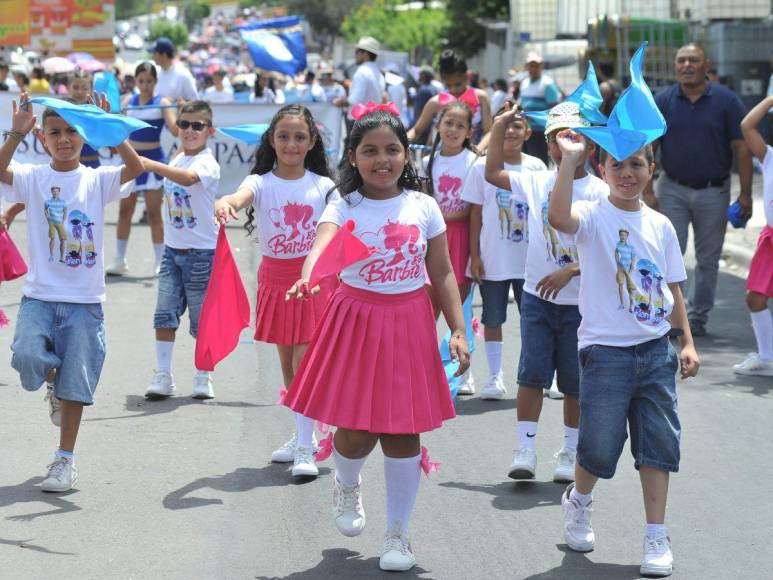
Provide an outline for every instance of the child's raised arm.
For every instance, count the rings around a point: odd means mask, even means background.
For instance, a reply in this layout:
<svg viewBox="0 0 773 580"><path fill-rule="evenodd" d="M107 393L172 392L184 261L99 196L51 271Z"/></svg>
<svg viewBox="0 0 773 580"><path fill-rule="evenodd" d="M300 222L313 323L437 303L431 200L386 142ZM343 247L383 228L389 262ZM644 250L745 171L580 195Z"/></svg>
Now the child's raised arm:
<svg viewBox="0 0 773 580"><path fill-rule="evenodd" d="M0 148L0 181L9 185L13 184L13 175L9 167L11 161L18 145L22 142L24 138L34 127L36 122L36 118L33 113L32 107L29 103L29 96L26 92L21 95L20 104L17 108L16 100L12 100L12 128L5 141Z"/></svg>
<svg viewBox="0 0 773 580"><path fill-rule="evenodd" d="M433 119L440 109L437 96L434 96L426 103L419 118L411 129L407 133L408 140L411 142L415 141L416 137L424 132L431 124Z"/></svg>
<svg viewBox="0 0 773 580"><path fill-rule="evenodd" d="M142 160L127 139L115 147L124 164L122 167L120 177L120 183L124 184L136 178L144 172L144 168ZM101 96L95 92L93 98L90 94L88 102L97 105L106 112L110 114L111 108L106 93L102 92Z"/></svg>
<svg viewBox="0 0 773 580"><path fill-rule="evenodd" d="M156 173L184 187L189 187L199 182L200 178L197 172L191 169L172 166L146 158L142 158L142 162L144 167L145 172L151 172Z"/></svg>
<svg viewBox="0 0 773 580"><path fill-rule="evenodd" d="M767 152L767 146L765 141L757 128L768 112L773 106L773 95L765 98L759 103L745 116L740 125L744 139L752 153L762 163Z"/></svg>
<svg viewBox="0 0 773 580"><path fill-rule="evenodd" d="M570 130L565 130L558 133L556 141L562 153L561 161L549 204L548 219L550 224L559 231L569 234L575 234L579 226L579 220L576 214L572 212L572 194L574 177L577 167L583 163L583 156L586 146L586 141L583 136Z"/></svg>
<svg viewBox="0 0 773 580"><path fill-rule="evenodd" d="M514 121L518 113L509 102L505 102L505 111L495 118L489 137L485 169L485 177L486 181L499 188L507 191L511 191L511 186L509 173L504 167L504 138L508 124Z"/></svg>

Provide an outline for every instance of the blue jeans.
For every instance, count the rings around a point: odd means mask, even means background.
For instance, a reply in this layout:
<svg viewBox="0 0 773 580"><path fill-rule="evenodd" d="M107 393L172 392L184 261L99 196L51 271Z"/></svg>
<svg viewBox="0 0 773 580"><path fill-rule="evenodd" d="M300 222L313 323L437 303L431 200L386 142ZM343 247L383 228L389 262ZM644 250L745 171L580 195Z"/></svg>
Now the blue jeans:
<svg viewBox="0 0 773 580"><path fill-rule="evenodd" d="M154 316L154 329L178 329L183 314L189 309L190 335L196 338L200 313L211 274L215 250L203 250L197 249L179 250L165 246L160 268L157 304Z"/></svg>
<svg viewBox="0 0 773 580"><path fill-rule="evenodd" d="M578 396L580 379L577 355L578 342L577 333L581 319L578 306L570 305L559 305L542 299L524 291L521 300L521 349L517 381L520 387L549 389L552 384L554 373L557 377L557 384L560 391L569 396Z"/></svg>
<svg viewBox="0 0 773 580"><path fill-rule="evenodd" d="M678 368L678 357L667 336L630 347L616 347L593 345L582 349L579 354L581 369L580 405L581 409L577 461L584 470L598 477L608 479L613 477L627 436L626 427L630 433L632 454L635 462L635 468L650 467L669 472L678 472L680 457L679 441L681 428L677 412L677 400L675 374Z"/></svg>
<svg viewBox="0 0 773 580"><path fill-rule="evenodd" d="M99 380L106 353L106 334L101 303L84 304L61 302L49 302L23 297L17 318L14 340L11 347L13 353L11 365L19 373L22 386L25 390L34 391L40 388L51 370L56 368L55 394L59 399L80 402L86 405L93 405L93 396Z"/></svg>
<svg viewBox="0 0 773 580"><path fill-rule="evenodd" d="M484 326L489 327L500 327L506 322L506 318L510 287L512 286L516 303L520 313L520 309L524 279L511 279L509 280L495 281L483 280L479 287L483 306L481 320Z"/></svg>

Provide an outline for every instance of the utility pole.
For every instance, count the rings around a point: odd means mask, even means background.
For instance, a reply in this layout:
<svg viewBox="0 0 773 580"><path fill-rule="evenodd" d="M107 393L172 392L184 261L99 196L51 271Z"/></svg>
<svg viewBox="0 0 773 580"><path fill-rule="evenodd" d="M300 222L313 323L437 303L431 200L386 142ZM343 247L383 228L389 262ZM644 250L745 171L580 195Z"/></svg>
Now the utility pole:
<svg viewBox="0 0 773 580"><path fill-rule="evenodd" d="M508 70L516 65L516 59L520 53L520 41L519 16L520 0L509 0L510 16L510 24L506 38L507 42L506 57L509 61L503 70Z"/></svg>

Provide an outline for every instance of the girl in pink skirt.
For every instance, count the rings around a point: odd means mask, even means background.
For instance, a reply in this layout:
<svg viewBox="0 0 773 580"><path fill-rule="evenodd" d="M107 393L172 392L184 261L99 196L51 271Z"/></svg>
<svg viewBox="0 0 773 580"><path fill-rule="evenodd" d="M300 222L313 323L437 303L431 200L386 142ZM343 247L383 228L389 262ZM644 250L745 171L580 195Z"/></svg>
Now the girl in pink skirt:
<svg viewBox="0 0 773 580"><path fill-rule="evenodd" d="M317 223L326 205L326 196L333 187L321 137L310 111L302 105L288 105L278 111L261 140L252 172L242 183L236 193L221 198L215 205L216 214L236 218L238 210L247 207L248 220L244 227L252 234L257 214L257 226L262 258L258 273L258 287L255 340L277 345L285 387L289 386L327 302L336 286L335 279L325 280L320 291L309 301L285 301L285 292L301 275L302 264L315 242ZM296 412L294 436L271 455L274 462L293 462L292 475L298 477L313 477L319 474L314 458L314 421Z"/></svg>
<svg viewBox="0 0 773 580"><path fill-rule="evenodd" d="M746 285L747 289L746 301L750 311L752 325L756 339L758 351L749 355L742 363L734 365L735 374L773 376L773 318L768 308L768 298L773 297L773 147L767 145L757 128L773 105L773 96L769 96L750 111L741 123L741 127L746 143L762 165L763 174L764 208L767 225L761 232L757 248L751 263Z"/></svg>
<svg viewBox="0 0 773 580"><path fill-rule="evenodd" d="M335 462L334 513L336 527L346 536L358 536L366 525L360 489L360 472L369 454L379 440L383 451L387 496L387 526L380 566L382 570L409 570L416 562L406 534L418 489L421 464L420 433L436 429L455 414L437 344L435 322L429 297L424 289L425 266L452 334L450 350L464 372L470 362L460 299L449 255L444 221L436 200L420 191L422 184L409 158L407 134L397 115L378 109L361 117L354 125L339 170L338 192L342 198L330 202L320 219L315 244L305 262L302 277L288 290L288 297L305 298L310 274L320 255L342 225L351 219L355 224L354 234L375 253L341 271L341 284L329 302L283 403L295 411L337 427L333 441L333 453Z"/></svg>

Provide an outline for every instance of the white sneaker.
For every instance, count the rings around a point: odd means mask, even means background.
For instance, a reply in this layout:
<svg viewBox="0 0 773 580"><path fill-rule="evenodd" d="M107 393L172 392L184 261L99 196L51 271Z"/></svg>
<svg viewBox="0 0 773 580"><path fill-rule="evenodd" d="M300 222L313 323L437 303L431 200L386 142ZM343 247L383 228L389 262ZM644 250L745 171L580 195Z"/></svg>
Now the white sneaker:
<svg viewBox="0 0 773 580"><path fill-rule="evenodd" d="M661 535L654 538L645 536L644 543L644 553L640 569L640 574L645 575L663 577L671 575L673 567L673 557L670 539L667 535Z"/></svg>
<svg viewBox="0 0 773 580"><path fill-rule="evenodd" d="M47 383L46 394L43 400L48 402L50 419L54 426L61 427L61 401L54 394L55 391L53 383Z"/></svg>
<svg viewBox="0 0 773 580"><path fill-rule="evenodd" d="M564 398L564 394L559 391L555 375L550 388L547 394L550 399L556 400L560 400Z"/></svg>
<svg viewBox="0 0 773 580"><path fill-rule="evenodd" d="M113 261L105 270L106 275L115 276L123 276L127 274L129 270L127 262L125 258L116 257Z"/></svg>
<svg viewBox="0 0 773 580"><path fill-rule="evenodd" d="M294 464L291 472L293 477L316 477L319 475L319 471L315 461L313 453L311 449L302 447L296 447L294 455Z"/></svg>
<svg viewBox="0 0 773 580"><path fill-rule="evenodd" d="M386 571L405 571L409 570L415 566L416 560L409 542L406 537L401 534L401 526L399 520L385 535L383 551L379 563L380 569Z"/></svg>
<svg viewBox="0 0 773 580"><path fill-rule="evenodd" d="M468 370L460 379L461 381L460 386L457 392L458 395L465 395L467 396L475 394L475 385L473 376L471 370Z"/></svg>
<svg viewBox="0 0 773 580"><path fill-rule="evenodd" d="M207 371L198 371L198 369L194 375L192 397L196 399L210 399L214 398L214 394L212 386L212 382L211 373Z"/></svg>
<svg viewBox="0 0 773 580"><path fill-rule="evenodd" d="M174 393L175 387L173 375L169 372L156 370L150 383L146 389L145 397L149 399L157 399L169 397Z"/></svg>
<svg viewBox="0 0 773 580"><path fill-rule="evenodd" d="M48 492L64 492L69 490L74 486L77 481L77 471L74 458L68 458L55 456L54 461L47 466L48 472L46 477L41 484L41 490Z"/></svg>
<svg viewBox="0 0 773 580"><path fill-rule="evenodd" d="M768 362L761 359L758 353L750 353L744 361L733 366L734 374L745 375L773 376L773 362Z"/></svg>
<svg viewBox="0 0 773 580"><path fill-rule="evenodd" d="M575 481L575 464L576 452L566 449L561 449L555 456L557 459L557 464L554 472L553 481L559 483L570 483Z"/></svg>
<svg viewBox="0 0 773 580"><path fill-rule="evenodd" d="M484 400L499 400L503 399L507 392L503 379L502 372L494 375L490 375L488 380L481 392L480 398Z"/></svg>
<svg viewBox="0 0 773 580"><path fill-rule="evenodd" d="M297 433L294 433L291 439L286 442L279 448L272 452L271 461L277 463L288 463L294 461L295 453L297 446ZM316 435L313 435L312 440L312 448L315 453L318 447Z"/></svg>
<svg viewBox="0 0 773 580"><path fill-rule="evenodd" d="M334 476L333 512L336 526L343 535L350 537L358 536L363 530L366 522L361 495L361 481L353 487L347 487L342 484Z"/></svg>
<svg viewBox="0 0 773 580"><path fill-rule="evenodd" d="M519 480L526 479L534 479L536 472L537 458L536 451L525 447L516 450L514 454L512 463L509 470L508 475L511 479Z"/></svg>
<svg viewBox="0 0 773 580"><path fill-rule="evenodd" d="M595 535L592 528L591 522L592 510L591 506L592 502L587 506L582 506L570 498L571 491L575 488L573 482L567 488L562 496L561 503L562 503L564 519L564 539L570 549L580 552L588 552L594 550L595 540Z"/></svg>

